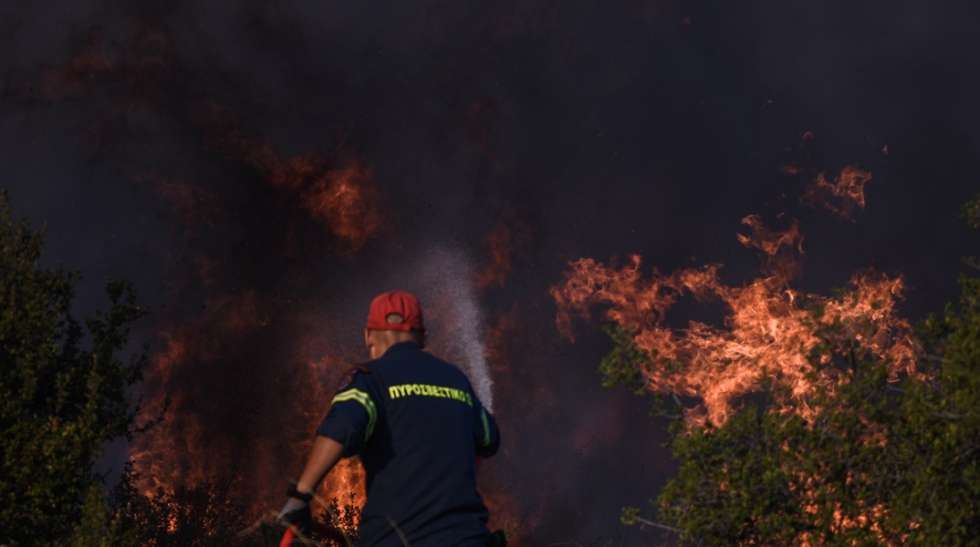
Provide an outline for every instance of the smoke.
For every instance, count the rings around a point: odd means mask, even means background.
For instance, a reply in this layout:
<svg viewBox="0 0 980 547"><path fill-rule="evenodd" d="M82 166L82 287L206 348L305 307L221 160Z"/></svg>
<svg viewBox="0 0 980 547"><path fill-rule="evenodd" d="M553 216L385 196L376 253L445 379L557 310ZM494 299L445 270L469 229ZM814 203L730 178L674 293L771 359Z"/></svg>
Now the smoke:
<svg viewBox="0 0 980 547"><path fill-rule="evenodd" d="M608 349L606 337L588 330L571 349L553 330L554 306L547 293L571 258L636 253L673 270L700 256L725 262L733 280L755 276L755 263L726 234L745 210L770 214L800 204L759 200L791 189L778 168L790 160L831 174L854 160L876 174L860 229L799 214L812 259L800 287L817 294L868 263L909 279L909 306L918 310L957 291L951 275L965 247L953 211L974 191L976 102L950 100L950 88L972 98L980 87L975 74L961 69L972 61L970 5L838 13L806 2L754 7L679 3L503 2L483 5L398 3L378 11L347 3L242 2L231 8L219 4L79 1L56 4L6 3L0 9L0 141L12 201L20 212L47 226L46 261L82 270L80 313L100 303L104 278L131 279L154 313L133 337L152 343L154 363L143 388L148 405L172 396L166 419L143 449L161 483L241 476L243 497L279 502L283 481L296 472L333 387L351 362L365 358L359 334L371 296L393 287L414 291L426 307L432 352L464 367L485 405L494 407L504 433L503 451L480 471L495 512L539 542L581 542L619 532L618 508L654 497L672 467L659 425L648 420L645 403L621 391L600 389L595 365ZM612 544L649 545L646 531ZM794 149L804 128L820 138Z"/></svg>

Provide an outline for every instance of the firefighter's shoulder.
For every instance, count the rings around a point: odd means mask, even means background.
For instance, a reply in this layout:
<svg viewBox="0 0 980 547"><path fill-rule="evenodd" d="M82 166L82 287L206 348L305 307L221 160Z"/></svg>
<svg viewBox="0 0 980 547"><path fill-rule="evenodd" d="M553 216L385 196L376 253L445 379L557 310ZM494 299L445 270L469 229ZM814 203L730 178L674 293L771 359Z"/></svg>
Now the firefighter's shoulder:
<svg viewBox="0 0 980 547"><path fill-rule="evenodd" d="M366 375L371 374L371 370L368 366L368 363L354 363L356 364L349 365L343 374L336 390L339 393L364 381Z"/></svg>

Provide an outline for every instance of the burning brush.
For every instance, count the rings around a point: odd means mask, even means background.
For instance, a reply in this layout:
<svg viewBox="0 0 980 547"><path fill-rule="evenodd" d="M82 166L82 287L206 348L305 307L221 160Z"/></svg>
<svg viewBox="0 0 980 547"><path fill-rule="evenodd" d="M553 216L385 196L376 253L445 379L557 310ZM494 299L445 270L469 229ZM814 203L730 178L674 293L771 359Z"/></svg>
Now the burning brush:
<svg viewBox="0 0 980 547"><path fill-rule="evenodd" d="M721 282L719 265L680 269L668 275L641 273L641 258L634 254L623 267L608 266L587 258L571 262L564 283L550 291L558 306L557 326L569 338L572 318L587 315L594 304L606 305L605 317L630 334L633 342L647 357L640 371L648 391L685 398L696 402L685 409L689 425L722 424L732 415L734 400L760 389L764 381L776 382L787 395L776 402L778 412L791 412L806 416L812 414L807 397L819 385L830 389L847 380L825 369L815 369L808 358L824 341L819 334L825 326L840 325L865 349L888 360L892 377L916 373L917 348L909 323L897 315L896 304L903 291L903 280L869 272L852 276L849 289L833 299L792 289L789 282L798 270L797 255L802 253L802 238L797 223L782 231L768 230L755 214L742 220L753 232L737 236L740 244L763 252L763 275L739 287ZM667 327L665 320L672 306L685 294L700 300L718 299L725 307L724 327L715 327L699 321L690 321L685 329Z"/></svg>

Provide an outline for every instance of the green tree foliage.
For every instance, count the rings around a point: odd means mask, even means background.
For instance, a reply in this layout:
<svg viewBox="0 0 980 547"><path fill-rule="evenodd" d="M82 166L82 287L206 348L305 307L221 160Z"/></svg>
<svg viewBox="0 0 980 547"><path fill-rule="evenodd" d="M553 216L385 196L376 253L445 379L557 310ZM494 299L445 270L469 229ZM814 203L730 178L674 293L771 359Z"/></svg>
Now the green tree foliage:
<svg viewBox="0 0 980 547"><path fill-rule="evenodd" d="M91 470L107 441L130 434L135 409L128 403L127 389L139 380L145 353L124 361L121 356L126 346L130 325L144 313L135 303L132 289L124 283L112 282L107 287L109 308L80 324L71 314L71 305L78 274L39 266L43 236L12 216L5 193L0 193L0 427L4 441L0 449L0 525L5 541L15 544L54 543L74 529L97 481Z"/></svg>
<svg viewBox="0 0 980 547"><path fill-rule="evenodd" d="M653 504L656 519L642 519L637 508L624 509L624 523L655 522L677 529L682 541L706 545L795 544L862 545L885 544L943 545L980 545L976 531L980 529L980 378L980 277L961 278L961 298L940 317L929 318L919 330L925 351L922 361L926 377L905 378L896 383L888 380L885 363L840 342L840 334L831 328L820 334L830 341L819 350L834 357L825 366L838 367L850 380L837 391L817 390L809 402L816 411L812 419L771 411L764 396L744 401L741 410L721 427L676 428L672 448L680 468ZM614 350L600 366L607 384L622 383L635 388L632 372L648 357L637 352L628 334L612 331ZM980 197L963 209L970 225L980 229Z"/></svg>
<svg viewBox="0 0 980 547"><path fill-rule="evenodd" d="M96 484L91 484L87 493L82 510L80 519L67 543L72 547L107 547L145 545L140 529L134 526L123 518L121 513L110 508L107 502L103 488Z"/></svg>

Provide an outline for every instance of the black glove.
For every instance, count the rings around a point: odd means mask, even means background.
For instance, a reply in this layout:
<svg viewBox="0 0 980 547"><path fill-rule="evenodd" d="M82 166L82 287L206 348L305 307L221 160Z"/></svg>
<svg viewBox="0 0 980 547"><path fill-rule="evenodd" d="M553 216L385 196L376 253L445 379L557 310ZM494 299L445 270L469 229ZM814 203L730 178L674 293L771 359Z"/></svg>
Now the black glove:
<svg viewBox="0 0 980 547"><path fill-rule="evenodd" d="M309 503L313 496L311 493L303 493L296 490L295 486L291 486L287 493L288 498L286 503L276 518L284 524L294 526L298 531L304 535L309 535L312 525L312 518Z"/></svg>

